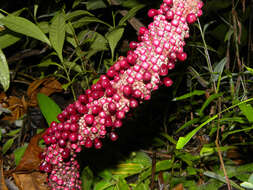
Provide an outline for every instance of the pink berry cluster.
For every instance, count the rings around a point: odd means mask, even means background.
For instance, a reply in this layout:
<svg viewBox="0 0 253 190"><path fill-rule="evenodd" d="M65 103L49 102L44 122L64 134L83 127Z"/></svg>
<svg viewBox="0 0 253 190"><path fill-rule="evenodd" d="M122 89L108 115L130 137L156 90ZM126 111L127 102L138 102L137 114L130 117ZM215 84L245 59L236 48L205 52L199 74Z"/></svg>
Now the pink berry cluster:
<svg viewBox="0 0 253 190"><path fill-rule="evenodd" d="M187 55L183 50L185 43L184 39L189 37L189 25L195 22L198 17L202 15L202 9L203 3L199 0L164 0L159 9L150 9L147 15L155 20L147 26L149 28L141 27L139 31L138 42L130 42L129 46L131 50L128 52L126 57L121 56L109 69L106 75L102 75L97 83L92 85L91 88L86 90L84 94L79 96L78 100L72 104L68 105L58 116L59 123L53 121L43 137L47 147L41 155L42 161L40 169L49 174L48 181L52 190L67 190L81 189L78 170L79 166L75 158L77 153L81 151L82 146L89 148L94 147L99 150L102 146L101 140L107 136L113 141L117 140L118 136L114 130L121 127L124 120L129 112L143 102L151 98L151 92L157 89L162 84L168 87L172 85L172 80L167 76L169 71L175 67L176 61L186 61Z"/></svg>

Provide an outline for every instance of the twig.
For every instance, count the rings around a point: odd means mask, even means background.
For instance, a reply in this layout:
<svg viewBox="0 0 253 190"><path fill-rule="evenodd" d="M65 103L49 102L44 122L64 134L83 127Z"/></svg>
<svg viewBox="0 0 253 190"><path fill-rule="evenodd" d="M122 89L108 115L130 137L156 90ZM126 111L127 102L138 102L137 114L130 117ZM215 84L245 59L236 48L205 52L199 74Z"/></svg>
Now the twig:
<svg viewBox="0 0 253 190"><path fill-rule="evenodd" d="M153 152L152 159L152 169L151 180L151 184L150 189L153 190L154 190L155 184L155 180L156 166L156 152Z"/></svg>
<svg viewBox="0 0 253 190"><path fill-rule="evenodd" d="M156 152L156 156L158 157L165 158L172 158L172 156L167 154ZM143 150L142 151L142 152L153 155L154 152L153 151Z"/></svg>
<svg viewBox="0 0 253 190"><path fill-rule="evenodd" d="M7 61L8 63L12 63L23 59L28 57L40 55L44 53L48 48L48 46L44 47L42 50L34 49L36 50L28 49L24 50L8 58Z"/></svg>

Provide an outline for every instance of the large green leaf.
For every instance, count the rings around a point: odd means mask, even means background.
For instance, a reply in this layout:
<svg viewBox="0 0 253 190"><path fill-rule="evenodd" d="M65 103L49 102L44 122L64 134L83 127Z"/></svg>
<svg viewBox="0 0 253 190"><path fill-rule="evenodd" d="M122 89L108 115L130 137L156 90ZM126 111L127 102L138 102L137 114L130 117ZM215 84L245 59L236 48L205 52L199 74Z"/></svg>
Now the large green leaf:
<svg viewBox="0 0 253 190"><path fill-rule="evenodd" d="M62 51L65 38L65 19L63 14L61 13L55 16L49 30L49 35L50 41L53 47L57 53L60 59L62 63L63 61Z"/></svg>
<svg viewBox="0 0 253 190"><path fill-rule="evenodd" d="M113 27L109 24L95 17L91 16L86 16L82 18L74 22L73 21L73 26L74 28L78 28L91 23L98 23L103 24L109 27L110 28L111 28Z"/></svg>
<svg viewBox="0 0 253 190"><path fill-rule="evenodd" d="M114 185L114 183L105 181L101 181L99 182L95 185L94 190L103 190L113 185Z"/></svg>
<svg viewBox="0 0 253 190"><path fill-rule="evenodd" d="M3 49L10 46L14 44L22 38L16 33L15 33L9 30L6 30L0 33L0 49Z"/></svg>
<svg viewBox="0 0 253 190"><path fill-rule="evenodd" d="M4 89L5 92L9 87L10 81L10 76L8 64L5 56L1 49L0 50L0 82Z"/></svg>
<svg viewBox="0 0 253 190"><path fill-rule="evenodd" d="M83 15L95 16L93 14L85 10L76 10L71 12L70 12L66 14L66 18L65 16L66 21L71 20L77 17L79 17Z"/></svg>
<svg viewBox="0 0 253 190"><path fill-rule="evenodd" d="M114 58L114 52L116 47L124 32L124 28L117 28L111 31L106 34L106 37L109 43L110 48L111 50L112 58Z"/></svg>
<svg viewBox="0 0 253 190"><path fill-rule="evenodd" d="M58 121L57 118L57 116L60 112L61 114L61 109L59 107L52 99L45 95L41 93L38 93L37 97L38 103L42 113L46 120L48 124L49 125L50 125L52 121Z"/></svg>
<svg viewBox="0 0 253 190"><path fill-rule="evenodd" d="M40 30L40 28L30 21L24 18L16 16L10 15L7 16L2 18L1 17L0 22L1 22L8 28L13 31L36 39L46 43L49 45L51 45L49 40L45 34Z"/></svg>

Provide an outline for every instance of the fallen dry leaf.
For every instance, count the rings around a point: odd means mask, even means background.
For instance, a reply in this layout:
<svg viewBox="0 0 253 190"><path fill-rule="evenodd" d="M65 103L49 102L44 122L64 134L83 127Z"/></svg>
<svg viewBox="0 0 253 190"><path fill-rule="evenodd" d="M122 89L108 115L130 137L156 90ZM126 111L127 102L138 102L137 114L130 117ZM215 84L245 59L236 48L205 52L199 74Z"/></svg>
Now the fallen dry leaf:
<svg viewBox="0 0 253 190"><path fill-rule="evenodd" d="M38 170L41 160L39 157L39 155L43 150L42 148L38 146L38 143L41 138L43 134L44 133L41 133L33 137L32 138L29 143L27 148L18 166L16 167L15 172L23 171L28 172L36 170Z"/></svg>
<svg viewBox="0 0 253 190"><path fill-rule="evenodd" d="M61 92L63 90L61 86L61 82L60 84L54 77L49 77L51 78L46 78L38 80L35 81L31 83L27 91L27 95L29 98L29 106L36 106L37 104L37 95L38 93L42 93L48 96L49 96L53 93L57 92Z"/></svg>
<svg viewBox="0 0 253 190"><path fill-rule="evenodd" d="M27 103L23 96L21 99L15 96L11 96L7 97L5 93L1 93L0 96L0 103L4 109L5 107L11 111L11 114L6 115L1 119L5 120L14 121L18 119L22 116L27 112Z"/></svg>
<svg viewBox="0 0 253 190"><path fill-rule="evenodd" d="M0 190L8 190L8 189L5 183L3 171L3 162L0 158Z"/></svg>
<svg viewBox="0 0 253 190"><path fill-rule="evenodd" d="M39 166L41 162L41 158L40 160L39 155L43 150L42 148L38 146L38 143L41 138L43 134L44 133L40 133L32 138L21 160L19 164L12 175L14 179L16 184L19 188L21 190L48 190L49 188L47 185L47 174L45 173L39 172Z"/></svg>
<svg viewBox="0 0 253 190"><path fill-rule="evenodd" d="M46 173L36 172L30 172L32 173L21 174L17 173L13 173L13 177L16 184L19 188L19 190L49 190L49 188L46 182L47 175Z"/></svg>
<svg viewBox="0 0 253 190"><path fill-rule="evenodd" d="M173 190L184 190L183 184L178 184L177 186L172 189Z"/></svg>

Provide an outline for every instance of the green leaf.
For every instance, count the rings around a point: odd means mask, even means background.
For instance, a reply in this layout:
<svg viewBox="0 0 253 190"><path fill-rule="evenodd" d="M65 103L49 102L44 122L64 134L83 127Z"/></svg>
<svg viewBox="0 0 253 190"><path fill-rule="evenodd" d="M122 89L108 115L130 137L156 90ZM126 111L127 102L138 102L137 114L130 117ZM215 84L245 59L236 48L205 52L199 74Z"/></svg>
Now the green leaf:
<svg viewBox="0 0 253 190"><path fill-rule="evenodd" d="M0 19L0 23L1 21L6 27L15 32L20 33L27 36L31 37L46 43L51 46L49 39L46 36L40 29L40 28L30 21L24 18L16 16L10 15Z"/></svg>
<svg viewBox="0 0 253 190"><path fill-rule="evenodd" d="M214 69L213 80L216 81L218 80L219 76L221 76L223 72L225 65L227 62L227 58L226 57L224 58L216 65Z"/></svg>
<svg viewBox="0 0 253 190"><path fill-rule="evenodd" d="M61 109L59 107L52 99L45 95L41 93L38 93L37 96L38 103L42 113L46 120L48 124L49 125L50 125L52 121L58 121L57 118L57 116L60 112L61 114Z"/></svg>
<svg viewBox="0 0 253 190"><path fill-rule="evenodd" d="M25 144L21 147L18 148L14 150L15 161L16 167L18 165L23 156L28 145L27 143Z"/></svg>
<svg viewBox="0 0 253 190"><path fill-rule="evenodd" d="M175 101L186 99L196 95L198 96L206 94L205 93L205 91L203 90L194 90L194 91L183 95L175 98L172 100Z"/></svg>
<svg viewBox="0 0 253 190"><path fill-rule="evenodd" d="M114 185L114 183L105 181L101 181L96 184L95 185L94 190L103 190L113 185Z"/></svg>
<svg viewBox="0 0 253 190"><path fill-rule="evenodd" d="M124 32L124 28L117 28L109 32L105 35L107 40L108 40L109 44L111 50L112 58L114 58L114 52L116 47Z"/></svg>
<svg viewBox="0 0 253 190"><path fill-rule="evenodd" d="M10 149L14 142L14 139L16 138L12 138L8 140L7 141L3 146L2 151L3 155L4 154Z"/></svg>
<svg viewBox="0 0 253 190"><path fill-rule="evenodd" d="M253 69L249 67L248 67L245 65L244 65L247 70L253 75Z"/></svg>
<svg viewBox="0 0 253 190"><path fill-rule="evenodd" d="M18 129L13 130L6 134L6 135L10 136L14 136L18 133L19 133L21 129L20 128Z"/></svg>
<svg viewBox="0 0 253 190"><path fill-rule="evenodd" d="M84 168L81 174L82 186L82 190L90 190L91 188L92 183L93 181L93 177L94 179L93 173L89 167L88 166Z"/></svg>
<svg viewBox="0 0 253 190"><path fill-rule="evenodd" d="M18 34L11 31L7 29L5 31L1 32L0 33L0 49L3 49L12 45L19 41L21 38Z"/></svg>
<svg viewBox="0 0 253 190"><path fill-rule="evenodd" d="M50 41L53 47L57 53L61 61L62 62L63 62L62 51L64 43L65 37L65 19L63 13L60 13L55 16L49 30L49 35Z"/></svg>
<svg viewBox="0 0 253 190"><path fill-rule="evenodd" d="M223 95L223 93L219 93L217 94L213 94L210 96L208 98L204 103L201 108L199 112L199 115L203 115L203 112L206 107L214 100L219 97Z"/></svg>
<svg viewBox="0 0 253 190"><path fill-rule="evenodd" d="M176 148L177 149L182 149L190 140L200 129L208 123L212 121L218 117L218 115L216 115L210 118L199 126L199 127L196 128L185 136L186 137L180 137L177 143Z"/></svg>
<svg viewBox="0 0 253 190"><path fill-rule="evenodd" d="M119 21L119 25L123 25L126 21L135 16L138 11L144 7L145 7L145 5L141 5L143 4L133 7L130 11L129 9L128 13Z"/></svg>
<svg viewBox="0 0 253 190"><path fill-rule="evenodd" d="M119 190L129 190L130 189L125 179L120 178L117 184L116 185L116 189Z"/></svg>
<svg viewBox="0 0 253 190"><path fill-rule="evenodd" d="M243 182L239 185L247 189L253 189L253 184L248 182Z"/></svg>
<svg viewBox="0 0 253 190"><path fill-rule="evenodd" d="M133 190L149 190L150 189L148 184L141 183L139 184L135 187L134 186Z"/></svg>
<svg viewBox="0 0 253 190"><path fill-rule="evenodd" d="M3 87L4 91L7 91L9 87L10 81L10 76L8 64L5 56L2 50L0 48L0 82Z"/></svg>
<svg viewBox="0 0 253 190"><path fill-rule="evenodd" d="M187 122L176 131L176 133L177 133L186 128L196 123L201 119L199 118L195 118L191 120L190 120Z"/></svg>
<svg viewBox="0 0 253 190"><path fill-rule="evenodd" d="M130 162L135 163L141 164L145 167L151 166L152 162L151 158L145 153L140 151L138 152L131 153L134 155L132 155L133 157L130 161Z"/></svg>
<svg viewBox="0 0 253 190"><path fill-rule="evenodd" d="M68 21L73 19L73 18L85 15L94 16L93 14L88 11L84 10L77 10L70 12L66 14L65 20Z"/></svg>
<svg viewBox="0 0 253 190"><path fill-rule="evenodd" d="M142 164L134 163L121 163L123 164L118 164L115 169L112 170L112 174L116 175L125 176L123 177L128 176L129 176L139 173L143 171L144 167Z"/></svg>
<svg viewBox="0 0 253 190"><path fill-rule="evenodd" d="M86 5L87 10L94 10L102 8L106 8L106 5L103 0L88 0L87 4Z"/></svg>
<svg viewBox="0 0 253 190"><path fill-rule="evenodd" d="M218 180L224 183L228 183L226 181L226 178L220 175L210 171L205 171L203 174L207 176ZM245 189L236 184L234 181L230 180L229 180L231 185L237 189L241 190L245 190Z"/></svg>
<svg viewBox="0 0 253 190"><path fill-rule="evenodd" d="M240 105L239 106L239 107L242 112L251 124L252 122L253 124L253 107L249 104L242 104Z"/></svg>

